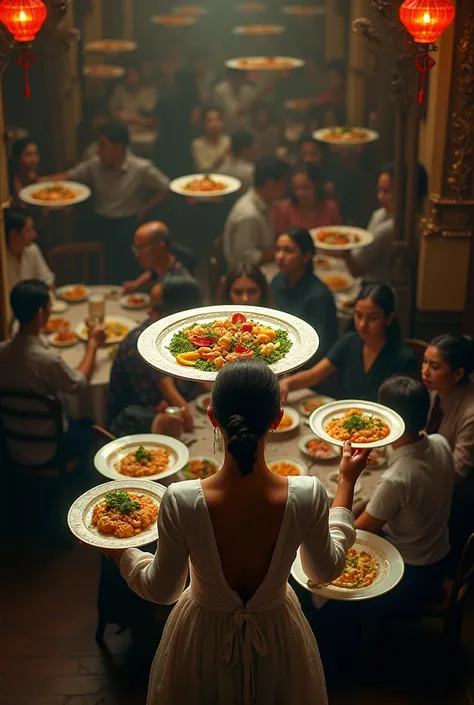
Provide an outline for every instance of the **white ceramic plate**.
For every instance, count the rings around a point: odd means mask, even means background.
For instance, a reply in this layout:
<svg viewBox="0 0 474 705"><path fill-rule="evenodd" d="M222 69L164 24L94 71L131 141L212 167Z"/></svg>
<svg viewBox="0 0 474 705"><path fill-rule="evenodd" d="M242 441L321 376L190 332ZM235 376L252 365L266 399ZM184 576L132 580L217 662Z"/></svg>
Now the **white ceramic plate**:
<svg viewBox="0 0 474 705"><path fill-rule="evenodd" d="M107 549L123 549L147 545L157 540L158 535L157 522L135 536L128 538L121 538L101 533L92 524L92 516L94 507L104 500L106 493L110 491L123 490L137 493L149 497L159 505L166 490L164 486L148 481L129 478L130 479L101 484L87 491L74 502L69 511L67 517L69 529L81 542L95 547Z"/></svg>
<svg viewBox="0 0 474 705"><path fill-rule="evenodd" d="M315 461L328 461L333 460L340 457L341 453L338 447L318 437L313 434L307 434L299 440L299 448L301 452L310 458ZM332 452L328 455L323 457L323 456L316 455L310 452L306 445L310 440L318 440L327 444Z"/></svg>
<svg viewBox="0 0 474 705"><path fill-rule="evenodd" d="M208 14L208 10L202 6L196 5L192 5L188 4L186 5L178 5L172 8L172 12L175 14L193 17L194 16L202 16Z"/></svg>
<svg viewBox="0 0 474 705"><path fill-rule="evenodd" d="M294 16L303 17L322 15L326 13L326 7L322 6L308 5L290 5L282 8L282 12L285 14Z"/></svg>
<svg viewBox="0 0 474 705"><path fill-rule="evenodd" d="M365 133L365 138L346 140L348 141L341 140L330 136L329 134L333 129L341 132L345 129L342 127L336 127L334 128L324 128L316 130L313 134L314 139L339 148L346 148L357 147L361 145L365 145L378 140L379 138L379 134L372 130L361 127L354 127L351 129L363 130Z"/></svg>
<svg viewBox="0 0 474 705"><path fill-rule="evenodd" d="M186 480L193 479L198 479L191 474L187 474L187 469L190 463L194 461L206 461L216 468L216 472L219 471L220 467L223 464L217 460L216 457L210 456L192 456L189 460L185 467L182 470L181 474Z"/></svg>
<svg viewBox="0 0 474 705"><path fill-rule="evenodd" d="M125 75L126 71L124 67L114 65L102 64L91 64L84 67L83 72L84 76L91 78L104 79L113 79L121 77Z"/></svg>
<svg viewBox="0 0 474 705"><path fill-rule="evenodd" d="M91 196L91 192L90 188L83 184L78 182L57 180L58 181L45 181L29 185L21 189L19 193L19 198L26 203L33 205L50 209L55 209L68 207L82 202L86 200ZM54 201L45 200L34 198L33 194L40 191L55 186L63 186L76 193L76 197L70 200Z"/></svg>
<svg viewBox="0 0 474 705"><path fill-rule="evenodd" d="M53 314L57 314L62 313L66 311L68 307L68 304L64 301L60 301L55 298L52 301L51 311Z"/></svg>
<svg viewBox="0 0 474 705"><path fill-rule="evenodd" d="M291 573L293 577L302 587L315 594L328 599L356 601L378 597L392 590L402 579L404 572L404 562L398 550L386 540L377 535L364 531L358 530L354 548L368 553L378 560L379 568L379 573L377 578L369 588L351 589L337 587L330 584L322 584L316 587L308 585L308 579L303 570L299 550L292 567Z"/></svg>
<svg viewBox="0 0 474 705"><path fill-rule="evenodd" d="M275 310L263 307L223 305L197 308L171 315L153 323L140 336L138 342L139 353L148 364L165 374L195 381L214 381L217 374L215 371L205 371L179 365L168 349L173 335L186 328L199 323L211 322L217 319L226 319L237 313L242 313L249 319L287 332L292 345L286 356L270 367L276 375L286 374L305 364L315 353L319 346L319 337L314 328L297 317Z"/></svg>
<svg viewBox="0 0 474 705"><path fill-rule="evenodd" d="M79 342L79 338L76 335L74 340L61 342L56 340L56 337L59 333L59 331L48 335L48 342L50 346L61 348L67 348L75 346Z"/></svg>
<svg viewBox="0 0 474 705"><path fill-rule="evenodd" d="M352 409L358 409L367 414L371 414L380 418L388 424L391 430L388 436L382 440L368 444L354 443L351 445L355 448L381 448L389 445L393 443L403 435L405 428L404 422L400 415L387 407L377 403L359 400L344 400L333 402L318 409L310 416L310 426L312 431L321 438L336 446L343 447L344 442L333 438L325 432L325 428L328 422L335 418L342 417L347 410Z"/></svg>
<svg viewBox="0 0 474 705"><path fill-rule="evenodd" d="M197 174L192 174L180 177L171 181L169 187L172 192L194 199L214 199L222 197L238 191L242 185L240 181L234 177L218 174L211 173L206 175L217 181L226 185L226 188L218 191L200 192L186 190L186 185L195 179L199 180L205 176L202 172Z"/></svg>
<svg viewBox="0 0 474 705"><path fill-rule="evenodd" d="M133 41L118 39L100 39L86 43L84 47L85 51L105 53L115 54L118 53L134 51L137 47L137 43Z"/></svg>
<svg viewBox="0 0 474 705"><path fill-rule="evenodd" d="M305 61L299 58L278 56L274 57L256 56L250 56L246 57L239 57L225 61L225 64L228 68L249 71L254 71L258 72L265 71L286 71L304 66ZM271 63L264 63L270 58L275 61ZM285 62L283 65L278 62Z"/></svg>
<svg viewBox="0 0 474 705"><path fill-rule="evenodd" d="M155 15L150 18L150 22L154 24L176 28L186 27L194 25L197 23L196 17L175 15Z"/></svg>
<svg viewBox="0 0 474 705"><path fill-rule="evenodd" d="M333 398L315 393L303 400L298 404L298 411L304 416L308 417L312 414L314 410L328 403L335 401ZM309 402L314 402L314 407L310 409L307 409L306 406Z"/></svg>
<svg viewBox="0 0 474 705"><path fill-rule="evenodd" d="M150 297L148 294L139 292L141 293L131 294L125 295L120 298L120 304L123 308L128 309L134 309L138 310L146 308L150 302ZM141 302L133 303L133 298L139 298Z"/></svg>
<svg viewBox="0 0 474 705"><path fill-rule="evenodd" d="M132 319L120 316L106 316L104 320L104 324L118 323L127 327L127 331L121 336L106 341L107 345L117 344L123 341L130 331L137 327L138 323ZM87 327L84 320L76 325L75 332L82 341L87 342L88 338L88 334Z"/></svg>
<svg viewBox="0 0 474 705"><path fill-rule="evenodd" d="M283 407L284 415L288 416L291 420L291 425L280 429L280 427L275 430L275 434L280 435L287 433L292 431L299 426L300 422L300 416L298 412L294 409L290 407Z"/></svg>
<svg viewBox="0 0 474 705"><path fill-rule="evenodd" d="M359 249L365 247L373 242L374 238L373 234L366 230L360 228L349 226L327 226L314 229L310 231L315 247L321 250L332 251L343 251ZM347 244L341 245L330 244L318 239L318 234L330 232L341 233L351 238L351 242ZM358 239L357 243L354 240L356 235Z"/></svg>
<svg viewBox="0 0 474 705"><path fill-rule="evenodd" d="M101 448L95 455L94 464L99 473L108 478L122 480L128 477L118 471L117 465L125 456L142 446L147 450L156 450L164 447L169 453L169 468L163 472L141 478L148 481L161 480L171 476L180 471L187 464L189 457L188 448L180 441L168 436L156 434L139 434L126 436L112 441Z"/></svg>
<svg viewBox="0 0 474 705"><path fill-rule="evenodd" d="M196 408L205 413L207 413L207 409L209 405L210 402L211 392L210 392L199 395L200 396L196 397L195 402Z"/></svg>
<svg viewBox="0 0 474 705"><path fill-rule="evenodd" d="M275 458L267 459L267 465L270 470L272 470L272 466L282 463L286 463L294 466L298 471L299 476L306 475L307 471L306 465L302 461L292 457L279 457Z"/></svg>
<svg viewBox="0 0 474 705"><path fill-rule="evenodd" d="M87 300L90 292L87 287L82 284L69 284L56 289L55 296L69 303L81 303ZM67 293L72 290L77 288L80 287L84 289L84 295L80 297L76 298L68 298Z"/></svg>
<svg viewBox="0 0 474 705"><path fill-rule="evenodd" d="M280 34L284 32L284 27L280 25L262 24L256 24L254 25L250 25L238 26L233 28L233 34L239 35L252 36L268 36Z"/></svg>

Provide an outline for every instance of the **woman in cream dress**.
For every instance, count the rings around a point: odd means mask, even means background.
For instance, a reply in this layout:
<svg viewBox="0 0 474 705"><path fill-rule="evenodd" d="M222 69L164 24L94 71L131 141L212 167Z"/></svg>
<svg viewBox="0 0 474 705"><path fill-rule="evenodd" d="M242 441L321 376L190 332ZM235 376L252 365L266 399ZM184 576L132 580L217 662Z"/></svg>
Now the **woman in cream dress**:
<svg viewBox="0 0 474 705"><path fill-rule="evenodd" d="M355 541L354 517L350 510L355 482L366 465L367 452L345 448L341 463L339 489L330 512L326 492L316 477L282 477L271 472L265 463L264 450L270 434L282 418L278 380L265 363L254 360L240 360L223 368L215 381L208 413L212 424L223 434L226 448L222 470L206 480L193 480L171 485L162 499L158 523L159 541L155 556L133 548L121 553L120 571L131 588L145 599L166 605L178 601L169 618L152 667L147 705L323 705L327 703L325 682L317 645L296 596L286 580L299 547L306 575L315 582L330 581L342 572L347 551ZM191 585L183 592L190 569Z"/></svg>

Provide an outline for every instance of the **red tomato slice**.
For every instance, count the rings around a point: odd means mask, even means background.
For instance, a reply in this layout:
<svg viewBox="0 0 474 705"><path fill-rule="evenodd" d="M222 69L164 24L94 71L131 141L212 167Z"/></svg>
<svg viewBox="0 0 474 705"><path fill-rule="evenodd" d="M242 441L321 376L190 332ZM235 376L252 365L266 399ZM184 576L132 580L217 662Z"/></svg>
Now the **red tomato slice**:
<svg viewBox="0 0 474 705"><path fill-rule="evenodd" d="M214 338L209 338L197 336L191 338L191 341L194 346L199 347L210 347L216 342Z"/></svg>
<svg viewBox="0 0 474 705"><path fill-rule="evenodd" d="M245 323L247 319L246 320L246 316L240 313L237 313L232 316L232 322L234 325L241 324Z"/></svg>
<svg viewBox="0 0 474 705"><path fill-rule="evenodd" d="M251 333L253 329L253 324L251 323L244 323L242 326L241 330L244 332L249 332Z"/></svg>
<svg viewBox="0 0 474 705"><path fill-rule="evenodd" d="M239 356L244 357L252 357L254 353L253 349L247 346L240 344L236 344L234 350Z"/></svg>

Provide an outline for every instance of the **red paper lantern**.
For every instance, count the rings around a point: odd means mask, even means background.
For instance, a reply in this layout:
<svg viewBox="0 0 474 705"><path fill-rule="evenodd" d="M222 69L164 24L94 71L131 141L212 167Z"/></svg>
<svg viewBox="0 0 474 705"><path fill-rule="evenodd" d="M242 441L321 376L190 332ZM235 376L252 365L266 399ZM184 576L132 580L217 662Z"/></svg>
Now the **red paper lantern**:
<svg viewBox="0 0 474 705"><path fill-rule="evenodd" d="M455 14L455 8L450 0L405 0L402 4L399 11L400 20L405 27L416 43L428 45L435 43L438 38L453 21Z"/></svg>
<svg viewBox="0 0 474 705"><path fill-rule="evenodd" d="M40 30L47 16L47 9L42 0L3 0L0 4L0 20L12 35L17 42L28 43L34 40L36 35Z"/></svg>

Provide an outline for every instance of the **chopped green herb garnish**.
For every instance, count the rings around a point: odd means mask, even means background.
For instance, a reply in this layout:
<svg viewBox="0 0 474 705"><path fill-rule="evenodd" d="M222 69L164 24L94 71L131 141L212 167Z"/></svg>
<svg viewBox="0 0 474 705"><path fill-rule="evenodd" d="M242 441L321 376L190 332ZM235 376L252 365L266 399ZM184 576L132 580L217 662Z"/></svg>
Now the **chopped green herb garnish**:
<svg viewBox="0 0 474 705"><path fill-rule="evenodd" d="M136 461L143 465L146 461L150 462L152 460L152 456L150 452L145 450L144 446L139 446L135 454L135 457Z"/></svg>
<svg viewBox="0 0 474 705"><path fill-rule="evenodd" d="M130 514L140 509L140 505L138 502L131 500L127 492L123 490L114 490L106 493L105 498L107 510L115 509L116 510L123 514Z"/></svg>
<svg viewBox="0 0 474 705"><path fill-rule="evenodd" d="M372 429L376 425L370 416L368 419L363 418L357 414L353 414L342 422L342 427L351 433L354 433L358 431Z"/></svg>

